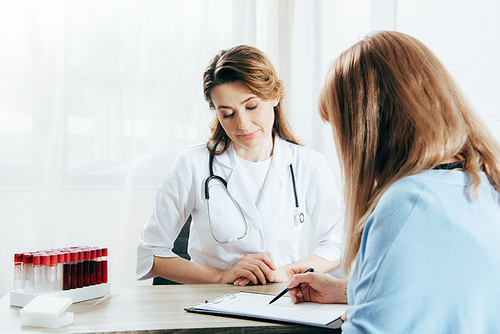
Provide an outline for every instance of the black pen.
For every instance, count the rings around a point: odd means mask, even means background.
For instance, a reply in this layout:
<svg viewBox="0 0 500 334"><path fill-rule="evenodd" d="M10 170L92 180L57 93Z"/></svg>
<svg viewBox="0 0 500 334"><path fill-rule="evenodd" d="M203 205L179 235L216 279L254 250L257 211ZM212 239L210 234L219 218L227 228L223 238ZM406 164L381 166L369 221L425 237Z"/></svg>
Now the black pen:
<svg viewBox="0 0 500 334"><path fill-rule="evenodd" d="M271 304L280 298L290 290L288 287L287 287L276 296L269 302L269 306ZM314 272L314 268L309 268L302 273L313 272Z"/></svg>

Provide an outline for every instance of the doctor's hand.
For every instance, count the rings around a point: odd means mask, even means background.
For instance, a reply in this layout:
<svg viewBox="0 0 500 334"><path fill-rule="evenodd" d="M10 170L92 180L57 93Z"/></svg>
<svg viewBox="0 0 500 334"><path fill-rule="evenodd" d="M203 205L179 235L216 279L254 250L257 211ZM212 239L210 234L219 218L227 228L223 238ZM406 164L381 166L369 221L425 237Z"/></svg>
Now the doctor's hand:
<svg viewBox="0 0 500 334"><path fill-rule="evenodd" d="M293 275L287 287L291 290L289 291L293 303L297 303L309 301L321 303L347 303L347 289L348 279L337 279L322 273L314 272L301 274L308 268L304 267L305 268L295 268L289 270L289 274Z"/></svg>
<svg viewBox="0 0 500 334"><path fill-rule="evenodd" d="M224 272L223 277L223 281L226 283L233 283L234 285L243 286L251 283L256 284L260 283L265 285L267 281L273 282L274 280L273 270L277 270L277 267L267 254L247 254L240 259L231 269Z"/></svg>
<svg viewBox="0 0 500 334"><path fill-rule="evenodd" d="M288 281L290 277L288 276L287 271L285 268L280 268L276 270L274 270L268 275L266 275L268 283L269 282L276 282L274 283L286 282ZM249 284L251 281L247 278L245 277L241 277L234 282L234 285L238 285L241 286Z"/></svg>

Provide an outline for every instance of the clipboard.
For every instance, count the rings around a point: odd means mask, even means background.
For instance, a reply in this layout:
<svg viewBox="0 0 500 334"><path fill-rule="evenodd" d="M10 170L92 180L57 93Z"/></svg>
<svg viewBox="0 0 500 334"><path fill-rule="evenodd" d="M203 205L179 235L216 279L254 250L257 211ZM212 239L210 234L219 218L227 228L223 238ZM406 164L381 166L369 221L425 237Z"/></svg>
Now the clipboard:
<svg viewBox="0 0 500 334"><path fill-rule="evenodd" d="M305 302L297 304L293 304L290 297L284 296L269 306L269 302L274 296L266 295L258 293L246 292L241 292L236 294L227 294L205 301L205 303L193 307L185 308L187 312L199 313L223 316L228 316L244 318L255 320L271 321L304 325L333 329L339 329L343 323L340 317L349 306L346 304L322 304L310 302Z"/></svg>

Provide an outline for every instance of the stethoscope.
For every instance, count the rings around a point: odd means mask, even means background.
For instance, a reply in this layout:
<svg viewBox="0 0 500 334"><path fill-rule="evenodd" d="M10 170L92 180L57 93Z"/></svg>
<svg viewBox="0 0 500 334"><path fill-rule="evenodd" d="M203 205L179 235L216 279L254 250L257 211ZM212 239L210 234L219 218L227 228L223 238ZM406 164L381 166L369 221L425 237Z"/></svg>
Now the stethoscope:
<svg viewBox="0 0 500 334"><path fill-rule="evenodd" d="M213 167L214 155L210 153L209 166L210 176L206 179L205 184L205 198L207 202L208 217L211 233L213 237L217 242L222 243L227 243L232 242L243 239L247 234L249 229L247 221L243 213L241 208L234 198L230 195L227 189L227 183L221 176L215 175L213 171ZM210 204L209 185L211 181L216 181L222 184L227 193L227 194L232 201L241 216L245 226L245 231L241 236L233 238L229 238L225 240L218 238L214 233L213 226L210 213ZM295 226L297 226L305 221L305 217L303 213L299 211L299 203L296 188L295 177L293 168L291 163L289 167L291 174L292 183L295 201L295 206L293 214L293 218Z"/></svg>

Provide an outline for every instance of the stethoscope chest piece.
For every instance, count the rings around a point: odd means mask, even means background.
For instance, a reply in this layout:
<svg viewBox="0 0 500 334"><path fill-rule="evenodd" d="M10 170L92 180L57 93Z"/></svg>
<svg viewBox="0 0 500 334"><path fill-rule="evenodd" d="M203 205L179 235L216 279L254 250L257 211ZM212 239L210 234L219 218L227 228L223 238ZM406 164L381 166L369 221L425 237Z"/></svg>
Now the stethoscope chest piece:
<svg viewBox="0 0 500 334"><path fill-rule="evenodd" d="M293 217L295 226L299 226L299 224L304 223L305 219L305 216L303 212L299 212L299 209L295 207Z"/></svg>

